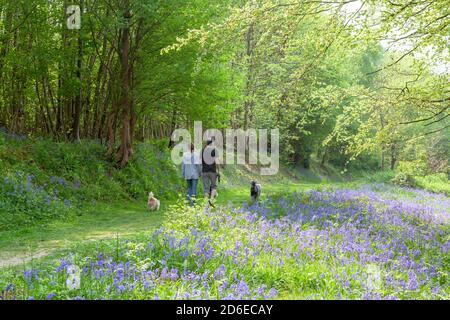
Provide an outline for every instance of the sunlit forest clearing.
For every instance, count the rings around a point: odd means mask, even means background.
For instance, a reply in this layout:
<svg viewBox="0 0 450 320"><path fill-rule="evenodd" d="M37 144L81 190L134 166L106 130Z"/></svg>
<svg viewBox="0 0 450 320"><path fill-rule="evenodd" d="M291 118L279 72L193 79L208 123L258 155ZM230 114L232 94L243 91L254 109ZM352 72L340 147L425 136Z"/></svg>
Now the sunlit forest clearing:
<svg viewBox="0 0 450 320"><path fill-rule="evenodd" d="M0 0L0 300L187 299L450 299L450 52L450 8L447 1L387 1L189 0ZM201 122L203 129L230 130L279 132L279 171L273 175L260 175L264 162L251 163L248 151L245 164L220 163L216 199L207 199L203 176L187 179L184 167L173 162L174 132L183 128L194 135L195 123ZM188 193L189 180L199 180L195 204ZM261 196L255 201L251 199L251 181L261 186ZM157 210L149 211L150 191L161 203ZM272 157L278 150L278 144L269 139L268 150ZM207 141L201 141L192 147L200 151ZM239 140L231 147L238 152Z"/></svg>

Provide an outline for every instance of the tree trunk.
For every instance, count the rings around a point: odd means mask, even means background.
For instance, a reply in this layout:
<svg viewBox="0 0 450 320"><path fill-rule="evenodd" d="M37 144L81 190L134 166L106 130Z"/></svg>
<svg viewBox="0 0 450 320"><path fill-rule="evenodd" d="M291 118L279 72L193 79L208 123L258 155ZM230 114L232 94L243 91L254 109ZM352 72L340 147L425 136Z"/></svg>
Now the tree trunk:
<svg viewBox="0 0 450 320"><path fill-rule="evenodd" d="M254 32L254 26L255 25L251 24L248 29L246 35L246 55L247 61L246 59L247 66L246 89L246 96L244 104L244 130L247 130L249 126L249 120L251 109L253 103L251 99L252 99L252 95L251 90L252 92L253 72L253 52L254 46L253 42Z"/></svg>
<svg viewBox="0 0 450 320"><path fill-rule="evenodd" d="M323 151L322 157L321 160L321 167L324 168L326 160L327 152L327 148L325 147Z"/></svg>
<svg viewBox="0 0 450 320"><path fill-rule="evenodd" d="M395 169L395 167L397 160L396 147L395 143L392 143L391 146L391 160L390 169L393 170Z"/></svg>
<svg viewBox="0 0 450 320"><path fill-rule="evenodd" d="M79 89L78 93L75 98L75 108L73 117L72 134L72 138L75 142L80 140L80 122L82 106L82 68L83 50L83 46L82 33L79 29L78 40L78 45L77 68L77 72L76 72L79 83ZM83 11L83 2L84 1L80 0L81 15Z"/></svg>
<svg viewBox="0 0 450 320"><path fill-rule="evenodd" d="M381 148L381 171L384 171L385 169L385 147L384 143L382 143ZM385 122L384 119L383 114L380 113L380 121L381 129L383 130L385 126Z"/></svg>
<svg viewBox="0 0 450 320"><path fill-rule="evenodd" d="M121 72L121 91L122 95L121 100L121 109L122 107L121 117L122 125L120 137L121 142L119 150L116 156L116 160L120 167L123 167L127 165L133 152L132 147L132 142L131 138L132 132L131 118L132 114L131 87L131 77L129 56L130 50L130 21L131 17L129 1L125 1L125 8L123 16L125 22L121 30L120 52Z"/></svg>

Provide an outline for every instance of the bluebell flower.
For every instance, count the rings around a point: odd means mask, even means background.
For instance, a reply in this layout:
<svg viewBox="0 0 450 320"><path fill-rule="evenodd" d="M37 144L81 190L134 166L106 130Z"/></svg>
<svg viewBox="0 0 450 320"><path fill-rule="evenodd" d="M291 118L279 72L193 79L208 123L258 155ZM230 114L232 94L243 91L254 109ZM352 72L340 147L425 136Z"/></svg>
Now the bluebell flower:
<svg viewBox="0 0 450 320"><path fill-rule="evenodd" d="M52 294L48 294L46 297L46 300L51 300L57 295L53 293L50 293Z"/></svg>

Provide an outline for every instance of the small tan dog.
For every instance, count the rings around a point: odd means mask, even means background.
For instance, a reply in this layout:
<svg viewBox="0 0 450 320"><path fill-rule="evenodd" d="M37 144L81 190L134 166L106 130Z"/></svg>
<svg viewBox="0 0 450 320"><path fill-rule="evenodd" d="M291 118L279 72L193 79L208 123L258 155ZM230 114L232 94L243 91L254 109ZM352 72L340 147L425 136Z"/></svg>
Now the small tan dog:
<svg viewBox="0 0 450 320"><path fill-rule="evenodd" d="M151 211L158 211L160 208L160 201L154 197L153 191L149 193L148 202L148 209Z"/></svg>

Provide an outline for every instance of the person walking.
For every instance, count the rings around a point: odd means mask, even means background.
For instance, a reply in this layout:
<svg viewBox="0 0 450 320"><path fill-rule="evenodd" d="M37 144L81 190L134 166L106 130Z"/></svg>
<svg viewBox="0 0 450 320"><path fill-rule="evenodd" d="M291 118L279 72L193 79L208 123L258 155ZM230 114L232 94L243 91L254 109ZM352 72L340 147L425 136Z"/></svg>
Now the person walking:
<svg viewBox="0 0 450 320"><path fill-rule="evenodd" d="M195 152L195 148L192 143L190 146L190 151L186 152L183 156L182 167L182 177L186 180L187 184L187 198L191 207L195 205L195 199L197 195L197 191L198 181L200 177L202 171L202 167L200 155Z"/></svg>
<svg viewBox="0 0 450 320"><path fill-rule="evenodd" d="M208 198L214 198L217 194L218 165L217 162L217 149L212 145L213 143L212 139L208 139L205 147L202 152L202 179L204 190L204 196Z"/></svg>

